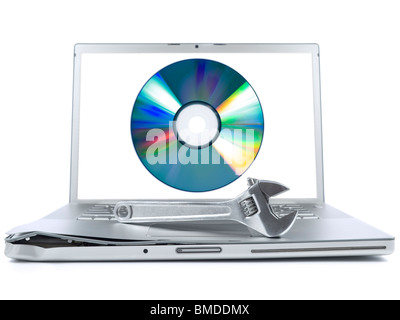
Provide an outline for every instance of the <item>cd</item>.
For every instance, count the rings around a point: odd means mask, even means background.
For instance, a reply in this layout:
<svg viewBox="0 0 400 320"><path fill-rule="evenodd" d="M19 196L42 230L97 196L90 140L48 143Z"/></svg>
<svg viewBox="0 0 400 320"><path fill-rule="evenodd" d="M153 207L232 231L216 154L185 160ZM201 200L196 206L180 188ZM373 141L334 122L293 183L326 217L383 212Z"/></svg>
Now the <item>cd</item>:
<svg viewBox="0 0 400 320"><path fill-rule="evenodd" d="M176 62L165 67L152 76L144 85L137 97L133 107L131 119L131 135L134 147L141 162L153 176L165 184L180 190L194 192L211 191L228 185L241 176L250 166L258 154L263 138L264 120L260 102L254 90L242 75L230 67L217 61L202 59L190 59Z"/></svg>

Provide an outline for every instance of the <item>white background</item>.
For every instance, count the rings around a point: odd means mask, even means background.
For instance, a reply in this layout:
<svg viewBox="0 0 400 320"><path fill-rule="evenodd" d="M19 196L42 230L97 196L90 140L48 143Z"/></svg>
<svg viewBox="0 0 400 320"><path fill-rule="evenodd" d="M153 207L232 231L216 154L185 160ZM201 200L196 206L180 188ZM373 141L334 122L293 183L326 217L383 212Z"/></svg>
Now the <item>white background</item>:
<svg viewBox="0 0 400 320"><path fill-rule="evenodd" d="M72 69L73 45L78 42L318 42L321 47L321 64L326 196L327 202L397 237L400 230L399 188L400 172L399 132L400 108L400 44L398 37L400 8L396 1L251 1L131 1L71 1L2 1L0 5L0 142L1 234L15 226L41 217L68 202ZM400 298L400 254L397 250L392 256L368 259L352 258L235 262L99 263L22 263L0 256L0 298L120 298L143 299L156 298L182 299L201 298L216 299L345 298Z"/></svg>

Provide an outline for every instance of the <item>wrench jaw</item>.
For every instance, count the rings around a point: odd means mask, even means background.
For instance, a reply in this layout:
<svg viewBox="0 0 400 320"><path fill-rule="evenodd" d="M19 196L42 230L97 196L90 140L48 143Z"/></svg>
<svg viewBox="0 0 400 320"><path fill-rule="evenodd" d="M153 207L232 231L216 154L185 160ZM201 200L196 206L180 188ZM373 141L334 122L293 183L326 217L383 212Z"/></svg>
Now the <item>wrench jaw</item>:
<svg viewBox="0 0 400 320"><path fill-rule="evenodd" d="M284 192L290 190L287 187L277 182L265 180L260 180L252 178L247 178L247 182L250 189L253 185L258 185L261 191L264 195L267 201L269 201L269 198L280 194Z"/></svg>
<svg viewBox="0 0 400 320"><path fill-rule="evenodd" d="M272 238L276 238L282 236L289 231L295 222L297 217L298 211L293 211L285 216L281 218L277 218L271 213L259 214L259 218L262 222L256 224L263 227L256 231L258 231L265 236Z"/></svg>
<svg viewBox="0 0 400 320"><path fill-rule="evenodd" d="M269 203L270 197L277 195L290 189L276 182L249 178L248 181L249 186L248 193L254 200L258 208L257 212L254 214L246 217L246 224L251 228L263 235L267 237L280 237L290 230L296 220L298 212L296 210L281 218L275 213Z"/></svg>

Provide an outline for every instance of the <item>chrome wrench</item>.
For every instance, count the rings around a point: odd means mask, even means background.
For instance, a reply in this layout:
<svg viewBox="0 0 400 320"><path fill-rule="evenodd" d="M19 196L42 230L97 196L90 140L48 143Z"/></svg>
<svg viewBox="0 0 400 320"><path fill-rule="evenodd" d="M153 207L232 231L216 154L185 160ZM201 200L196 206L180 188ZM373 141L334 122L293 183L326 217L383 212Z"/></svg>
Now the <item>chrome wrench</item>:
<svg viewBox="0 0 400 320"><path fill-rule="evenodd" d="M293 211L281 218L275 213L269 202L270 197L277 195L289 189L279 183L270 181L247 178L248 189L236 198L229 200L220 202L206 201L208 202L168 201L136 200L126 201L121 201L116 204L113 211L116 218L119 222L124 223L151 225L157 223L195 222L230 221L235 221L244 225L257 233L267 237L278 237L284 234L291 228L295 221L297 216L297 211Z"/></svg>

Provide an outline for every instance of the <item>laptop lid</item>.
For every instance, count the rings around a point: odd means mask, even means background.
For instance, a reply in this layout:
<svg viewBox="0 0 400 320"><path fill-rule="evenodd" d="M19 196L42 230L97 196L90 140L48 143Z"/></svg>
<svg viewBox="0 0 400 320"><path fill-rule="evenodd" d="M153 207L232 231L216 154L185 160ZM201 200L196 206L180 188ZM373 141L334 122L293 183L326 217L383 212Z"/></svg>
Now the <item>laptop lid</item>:
<svg viewBox="0 0 400 320"><path fill-rule="evenodd" d="M74 203L117 201L123 199L191 199L206 198L217 199L232 198L246 189L246 177L278 181L291 189L276 198L272 202L320 203L324 202L319 67L319 49L317 44L201 44L76 44L74 55L74 71L70 201ZM161 180L143 164L132 139L132 111L138 97L148 83L165 67L190 59L214 62L228 67L242 76L254 91L261 106L263 119L263 134L257 154L246 170L237 174L237 178L216 190L193 192L172 187ZM168 104L171 96L166 91L175 85L169 78L170 83L154 90L153 103ZM184 175L189 184L196 185L196 176ZM149 147L158 139L148 140ZM216 79L216 86L223 80ZM219 158L219 164L227 160ZM172 172L171 182L175 180ZM183 88L188 91L194 88Z"/></svg>

